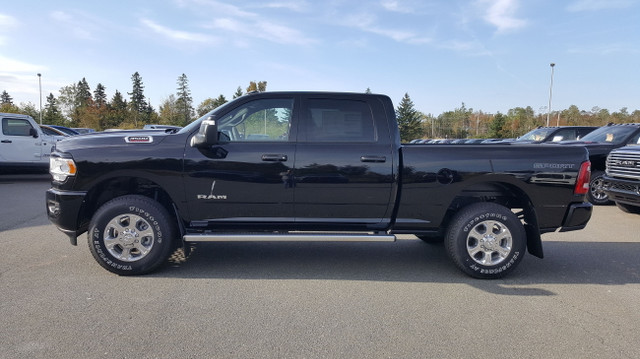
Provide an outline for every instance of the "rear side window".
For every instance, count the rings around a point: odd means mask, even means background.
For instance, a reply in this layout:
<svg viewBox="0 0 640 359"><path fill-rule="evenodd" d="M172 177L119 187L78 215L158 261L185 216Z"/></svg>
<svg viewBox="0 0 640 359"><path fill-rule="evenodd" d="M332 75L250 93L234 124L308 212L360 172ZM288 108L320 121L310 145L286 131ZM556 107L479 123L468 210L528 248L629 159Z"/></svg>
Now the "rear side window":
<svg viewBox="0 0 640 359"><path fill-rule="evenodd" d="M374 142L376 139L376 133L373 120L372 112L369 105L365 101L334 99L308 99L301 113L301 119L304 124L305 137L307 142Z"/></svg>
<svg viewBox="0 0 640 359"><path fill-rule="evenodd" d="M30 129L34 128L30 124L27 120L20 119L4 118L2 120L2 131L4 135L11 136L30 136Z"/></svg>

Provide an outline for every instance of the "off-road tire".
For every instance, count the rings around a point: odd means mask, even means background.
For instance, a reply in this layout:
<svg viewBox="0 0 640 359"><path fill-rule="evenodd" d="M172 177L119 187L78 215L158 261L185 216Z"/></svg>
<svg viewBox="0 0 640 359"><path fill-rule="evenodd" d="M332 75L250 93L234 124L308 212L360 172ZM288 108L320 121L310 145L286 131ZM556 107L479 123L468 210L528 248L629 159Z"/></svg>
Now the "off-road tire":
<svg viewBox="0 0 640 359"><path fill-rule="evenodd" d="M147 197L136 195L126 195L112 200L101 206L94 215L90 223L88 233L88 245L93 256L100 265L110 271L119 275L138 275L151 272L166 262L173 248L173 242L176 237L176 228L175 221L159 203Z"/></svg>
<svg viewBox="0 0 640 359"><path fill-rule="evenodd" d="M515 269L524 256L526 248L526 232L521 222L513 212L506 207L493 203L476 203L463 208L454 216L448 228L444 243L446 251L457 267L470 276L483 279L493 279L503 277Z"/></svg>

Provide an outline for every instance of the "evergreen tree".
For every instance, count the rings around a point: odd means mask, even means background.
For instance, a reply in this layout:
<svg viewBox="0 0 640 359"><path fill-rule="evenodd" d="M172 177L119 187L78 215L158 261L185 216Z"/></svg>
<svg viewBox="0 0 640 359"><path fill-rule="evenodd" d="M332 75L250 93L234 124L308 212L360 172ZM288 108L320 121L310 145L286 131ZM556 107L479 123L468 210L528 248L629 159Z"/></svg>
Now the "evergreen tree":
<svg viewBox="0 0 640 359"><path fill-rule="evenodd" d="M238 87L232 98L234 99L239 97L243 96L243 92L241 87L239 85Z"/></svg>
<svg viewBox="0 0 640 359"><path fill-rule="evenodd" d="M407 92L406 92L396 111L397 120L400 133L401 141L406 142L415 139L421 138L423 134L423 130L421 122L421 113L415 109L414 105Z"/></svg>
<svg viewBox="0 0 640 359"><path fill-rule="evenodd" d="M4 90L0 96L0 105L13 105L13 101L12 97L8 94L6 90Z"/></svg>
<svg viewBox="0 0 640 359"><path fill-rule="evenodd" d="M494 117L489 126L489 131L488 136L491 138L504 138L504 130L506 123L506 117L502 114L499 111Z"/></svg>
<svg viewBox="0 0 640 359"><path fill-rule="evenodd" d="M106 88L100 83L98 83L95 90L94 91L94 101L96 106L100 108L101 107L103 107L107 105L107 101Z"/></svg>
<svg viewBox="0 0 640 359"><path fill-rule="evenodd" d="M19 108L13 104L13 100L9 94L5 91L4 90L0 96L0 112L13 113L17 113L19 112Z"/></svg>
<svg viewBox="0 0 640 359"><path fill-rule="evenodd" d="M58 125L62 125L62 126L66 125L64 116L63 116L58 107L56 98L51 92L46 98L45 112L43 118L44 122L48 124Z"/></svg>
<svg viewBox="0 0 640 359"><path fill-rule="evenodd" d="M90 88L85 78L82 79L82 80L78 82L77 87L76 95L77 97L76 102L82 107L89 105L92 100L92 96Z"/></svg>
<svg viewBox="0 0 640 359"><path fill-rule="evenodd" d="M372 94L372 93L369 87L365 90L365 94Z"/></svg>
<svg viewBox="0 0 640 359"><path fill-rule="evenodd" d="M134 127L138 127L138 120L142 120L146 111L148 107L145 100L144 91L144 87L141 76L137 71L131 76L132 82L132 92L128 93L130 97L129 105L132 111L133 123Z"/></svg>
<svg viewBox="0 0 640 359"><path fill-rule="evenodd" d="M128 105L126 101L117 89L111 100L107 106L109 110L102 120L100 124L99 129L119 128L127 117L128 109Z"/></svg>
<svg viewBox="0 0 640 359"><path fill-rule="evenodd" d="M184 73L177 79L178 89L176 102L180 116L180 120L179 125L184 126L191 122L192 115L194 111L192 104L193 101L191 95L188 85L188 81L187 77Z"/></svg>

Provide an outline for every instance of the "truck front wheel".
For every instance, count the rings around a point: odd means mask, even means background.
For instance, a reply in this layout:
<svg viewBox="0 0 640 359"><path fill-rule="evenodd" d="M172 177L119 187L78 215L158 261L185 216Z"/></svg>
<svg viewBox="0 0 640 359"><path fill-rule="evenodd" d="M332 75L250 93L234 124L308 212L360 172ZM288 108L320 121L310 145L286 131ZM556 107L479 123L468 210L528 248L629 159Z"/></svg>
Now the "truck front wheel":
<svg viewBox="0 0 640 359"><path fill-rule="evenodd" d="M604 180L603 178L605 173L602 171L592 171L591 178L589 186L589 191L587 197L590 202L595 205L606 205L610 203L608 196L604 190Z"/></svg>
<svg viewBox="0 0 640 359"><path fill-rule="evenodd" d="M455 215L450 224L445 239L445 247L449 255L458 268L472 277L488 279L500 278L512 271L523 258L526 248L526 232L520 220L506 207L493 203L475 203L464 208Z"/></svg>
<svg viewBox="0 0 640 359"><path fill-rule="evenodd" d="M176 234L174 222L165 209L157 202L149 198L138 195L128 195L116 198L106 203L97 210L90 223L88 234L88 243L92 254L98 263L107 270L120 275L137 275L151 272L166 261L173 247L172 242Z"/></svg>

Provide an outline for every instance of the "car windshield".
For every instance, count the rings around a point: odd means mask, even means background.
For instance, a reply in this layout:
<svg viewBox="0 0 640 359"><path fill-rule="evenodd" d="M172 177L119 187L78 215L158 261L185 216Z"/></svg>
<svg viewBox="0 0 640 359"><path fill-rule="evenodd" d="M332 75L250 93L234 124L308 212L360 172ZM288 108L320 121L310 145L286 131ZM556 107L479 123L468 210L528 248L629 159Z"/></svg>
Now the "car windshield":
<svg viewBox="0 0 640 359"><path fill-rule="evenodd" d="M630 126L606 126L595 130L592 132L584 136L581 141L586 142L594 142L606 144L620 144L626 141L631 134L638 128Z"/></svg>
<svg viewBox="0 0 640 359"><path fill-rule="evenodd" d="M516 142L523 141L542 141L547 137L548 137L550 133L554 131L554 129L550 128L538 128L527 133L517 139Z"/></svg>

